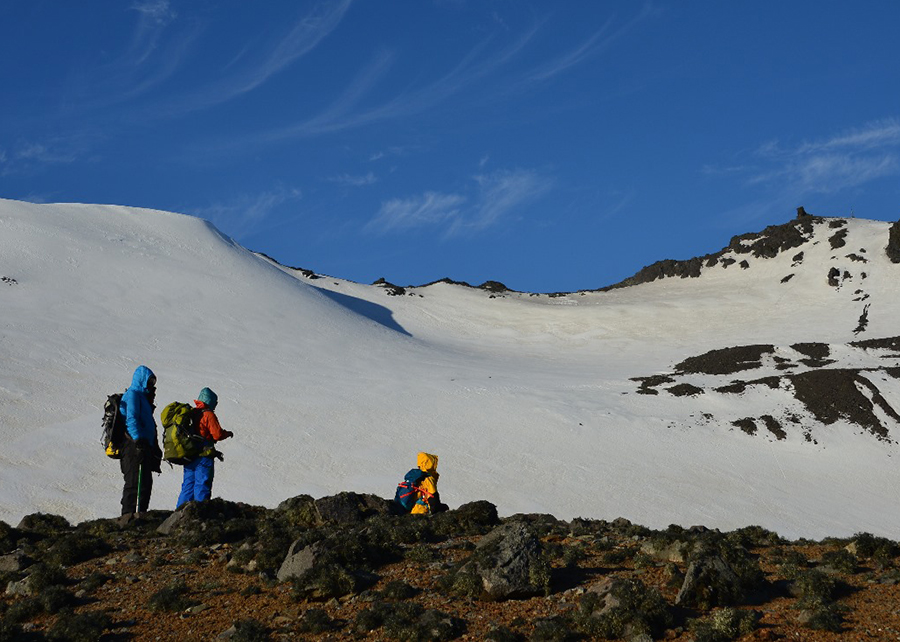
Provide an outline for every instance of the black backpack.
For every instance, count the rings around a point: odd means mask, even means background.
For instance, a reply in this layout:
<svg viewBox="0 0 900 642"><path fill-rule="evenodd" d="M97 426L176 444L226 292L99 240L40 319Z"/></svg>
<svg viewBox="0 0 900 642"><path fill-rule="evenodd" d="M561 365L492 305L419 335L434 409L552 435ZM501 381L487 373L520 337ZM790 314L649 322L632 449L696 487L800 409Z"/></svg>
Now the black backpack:
<svg viewBox="0 0 900 642"><path fill-rule="evenodd" d="M129 438L125 424L125 418L119 411L119 407L122 397L121 393L109 395L104 407L104 413L102 421L102 433L100 443L104 448L107 456L113 459L120 459L122 455L122 447L125 440Z"/></svg>

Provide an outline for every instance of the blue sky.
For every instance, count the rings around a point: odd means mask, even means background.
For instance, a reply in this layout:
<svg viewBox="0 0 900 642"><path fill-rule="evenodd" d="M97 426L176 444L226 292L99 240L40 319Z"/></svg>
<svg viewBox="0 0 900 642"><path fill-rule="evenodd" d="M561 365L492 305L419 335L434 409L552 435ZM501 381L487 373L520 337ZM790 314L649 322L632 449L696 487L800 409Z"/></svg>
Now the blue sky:
<svg viewBox="0 0 900 642"><path fill-rule="evenodd" d="M239 1L235 0L4 0L0 5L0 197L33 201L109 203L179 211L207 218L243 245L289 264L365 283L381 277L403 286L449 277L477 284L492 278L516 289L543 292L596 288L621 280L658 259L691 257L720 249L732 236L788 221L800 204L813 214L892 220L900 219L900 2L811 2L432 0Z"/></svg>

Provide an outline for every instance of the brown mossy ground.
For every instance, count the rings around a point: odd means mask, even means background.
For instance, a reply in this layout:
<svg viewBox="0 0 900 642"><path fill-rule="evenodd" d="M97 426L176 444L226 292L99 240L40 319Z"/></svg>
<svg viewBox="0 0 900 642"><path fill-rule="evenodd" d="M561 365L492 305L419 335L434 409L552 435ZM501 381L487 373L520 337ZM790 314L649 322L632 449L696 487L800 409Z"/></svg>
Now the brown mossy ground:
<svg viewBox="0 0 900 642"><path fill-rule="evenodd" d="M597 624L585 611L591 587L609 578L623 579L628 590L660 595L647 602L667 609L666 627L656 631L656 639L686 641L711 632L713 625L729 618L747 625L749 632L732 637L707 637L698 639L785 640L853 640L896 639L900 634L900 549L895 542L867 536L841 540L787 542L758 526L723 534L703 529L652 531L625 521L559 520L543 515L513 517L525 520L539 534L552 569L549 596L485 603L443 590L440 579L470 555L481 535L443 535L452 519L433 527L426 515L414 526L404 525L408 517L393 517L407 532L429 533L423 540L397 545L397 556L377 569L377 582L361 592L323 601L296 599L290 582L278 583L269 575L230 564L244 545L240 542L186 545L179 537L161 535L155 530L167 514L155 511L145 522L120 527L111 520L93 522L88 530L110 547L96 549L96 556L61 568L62 576L49 573L44 594L65 591L68 595L27 608L33 598L6 595L0 598L0 640L49 640L54 631L87 632L83 639L120 640L212 640L239 622L235 640L261 639L344 640L373 639L565 640L589 639ZM735 604L738 616L721 608L693 610L674 606L691 558L703 550L716 550L739 569L749 569L756 587ZM641 549L646 545L666 546L685 541L686 561L665 561ZM56 535L36 535L24 530L13 533L39 555ZM391 526L388 521L374 521L367 531ZM105 630L101 638L90 637L92 624Z"/></svg>

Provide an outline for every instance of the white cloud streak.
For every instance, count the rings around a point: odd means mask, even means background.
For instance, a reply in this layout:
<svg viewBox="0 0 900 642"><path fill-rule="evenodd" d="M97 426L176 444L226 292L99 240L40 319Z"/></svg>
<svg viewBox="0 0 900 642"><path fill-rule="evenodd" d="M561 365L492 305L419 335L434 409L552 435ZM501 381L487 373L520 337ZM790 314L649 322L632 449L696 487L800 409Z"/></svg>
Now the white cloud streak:
<svg viewBox="0 0 900 642"><path fill-rule="evenodd" d="M517 208L537 198L551 187L552 181L532 170L515 170L511 171L500 171L487 175L479 175L474 178L479 188L479 199L473 215L468 219L458 219L448 233L452 235L467 230L477 231L492 226Z"/></svg>
<svg viewBox="0 0 900 642"><path fill-rule="evenodd" d="M302 196L301 190L294 188L279 188L253 195L239 195L230 201L214 203L204 207L188 209L188 213L209 220L226 233L234 237L241 237L255 231L273 212L286 203L300 200Z"/></svg>
<svg viewBox="0 0 900 642"><path fill-rule="evenodd" d="M184 113L208 108L228 101L254 90L312 50L337 27L351 4L351 0L341 0L337 2L317 2L307 14L295 21L293 27L253 61L249 52L242 52L239 63L230 63L227 76L199 88L194 92L182 98L167 108L168 113Z"/></svg>
<svg viewBox="0 0 900 642"><path fill-rule="evenodd" d="M524 71L512 72L506 77L496 77L530 46L543 24L535 24L502 49L490 55L484 56L493 38L488 38L470 49L454 68L432 82L400 93L377 106L365 108L358 107L368 92L389 69L393 62L393 54L381 53L361 71L334 103L317 115L288 126L272 130L232 142L233 146L244 148L247 144L264 144L320 135L363 126L377 122L409 117L437 107L487 78L492 78L492 89L480 94L479 100L525 90L558 75L607 49L633 29L639 23L657 12L649 2L636 17L617 30L612 31L612 19L579 45L540 65Z"/></svg>
<svg viewBox="0 0 900 642"><path fill-rule="evenodd" d="M525 206L545 193L552 185L552 181L532 170L508 170L473 177L472 194L446 193L427 191L420 196L392 199L383 203L378 213L365 227L366 231L378 233L399 232L422 228L442 229L445 237L450 237L479 232L496 225L520 208Z"/></svg>
<svg viewBox="0 0 900 642"><path fill-rule="evenodd" d="M784 148L776 141L769 141L757 149L756 156L769 167L758 170L746 179L746 185L780 186L794 190L799 194L814 193L834 193L846 188L860 185L875 179L900 173L900 160L897 155L900 150L900 122L896 119L886 119L869 123L861 127L849 130L819 141L807 142L792 148Z"/></svg>
<svg viewBox="0 0 900 642"><path fill-rule="evenodd" d="M436 80L420 88L406 91L375 107L353 110L375 82L389 69L394 55L383 51L354 79L338 100L320 114L297 124L271 131L241 142L242 146L250 142L264 143L323 134L417 114L437 106L479 80L489 76L510 62L527 44L537 31L536 27L524 33L515 41L495 55L483 60L478 58L490 41L484 41L471 49L454 68Z"/></svg>
<svg viewBox="0 0 900 642"><path fill-rule="evenodd" d="M456 220L462 213L461 207L466 200L464 196L457 194L443 194L429 191L421 195L403 199L392 199L383 203L378 214L366 226L366 230L378 233L384 233L394 231L404 231L416 228L433 226Z"/></svg>
<svg viewBox="0 0 900 642"><path fill-rule="evenodd" d="M705 167L702 172L708 176L738 178L746 187L762 190L753 203L733 210L732 214L743 219L751 218L751 212L755 212L758 218L773 210L795 207L812 195L834 195L849 189L857 189L875 180L891 176L900 176L900 119L891 118L871 122L819 140L786 147L776 140L770 140L759 146L752 153L752 163L723 168Z"/></svg>
<svg viewBox="0 0 900 642"><path fill-rule="evenodd" d="M373 172L369 172L364 175L353 175L345 174L338 176L334 176L327 179L330 182L342 185L354 187L360 187L372 185L378 182L378 179Z"/></svg>

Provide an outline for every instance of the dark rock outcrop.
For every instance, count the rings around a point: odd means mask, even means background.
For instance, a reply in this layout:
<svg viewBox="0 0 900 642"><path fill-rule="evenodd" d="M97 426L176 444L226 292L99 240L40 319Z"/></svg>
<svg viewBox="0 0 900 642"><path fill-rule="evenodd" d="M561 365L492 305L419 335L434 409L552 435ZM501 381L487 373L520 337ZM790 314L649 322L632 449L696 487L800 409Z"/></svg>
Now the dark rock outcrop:
<svg viewBox="0 0 900 642"><path fill-rule="evenodd" d="M377 515L386 515L391 513L392 503L382 498L369 494L360 494L352 492L343 492L336 495L322 498L315 500L315 507L322 523L342 525L355 524Z"/></svg>
<svg viewBox="0 0 900 642"><path fill-rule="evenodd" d="M886 250L886 254L892 263L900 263L900 219L889 227L889 235Z"/></svg>
<svg viewBox="0 0 900 642"><path fill-rule="evenodd" d="M763 356L774 352L774 345L769 344L765 345L754 345L731 347L713 350L698 356L689 358L676 365L675 369L681 373L687 373L721 375L735 373L760 367Z"/></svg>

